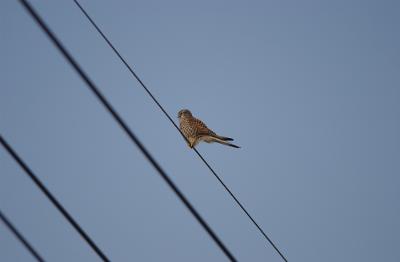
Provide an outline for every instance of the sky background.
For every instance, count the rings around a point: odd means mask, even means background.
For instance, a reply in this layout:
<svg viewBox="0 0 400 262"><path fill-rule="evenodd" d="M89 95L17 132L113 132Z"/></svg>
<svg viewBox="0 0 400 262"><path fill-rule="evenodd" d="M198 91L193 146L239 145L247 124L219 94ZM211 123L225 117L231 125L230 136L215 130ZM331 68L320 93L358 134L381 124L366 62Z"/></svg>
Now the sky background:
<svg viewBox="0 0 400 262"><path fill-rule="evenodd" d="M218 133L235 138L240 150L216 144L199 144L198 149L274 242L290 261L400 261L400 9L399 1L151 1L86 1L83 5L172 117L181 109L188 108ZM223 254L109 115L17 1L0 1L0 132L112 261L226 261ZM72 1L32 1L33 5L129 125L239 261L282 261L193 151L188 148L180 135L89 23ZM0 147L0 208L43 256L48 261L98 261L100 260L25 174L4 149ZM0 225L0 261L35 261L1 222Z"/></svg>

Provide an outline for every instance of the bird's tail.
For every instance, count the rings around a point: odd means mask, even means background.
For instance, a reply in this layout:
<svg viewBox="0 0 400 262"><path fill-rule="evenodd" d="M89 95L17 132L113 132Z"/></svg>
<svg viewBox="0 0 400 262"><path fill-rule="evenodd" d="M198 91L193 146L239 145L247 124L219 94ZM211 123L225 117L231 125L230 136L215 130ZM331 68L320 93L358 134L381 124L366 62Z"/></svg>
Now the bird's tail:
<svg viewBox="0 0 400 262"><path fill-rule="evenodd" d="M241 147L234 144L227 142L223 143L222 144L232 147L236 148L240 148Z"/></svg>
<svg viewBox="0 0 400 262"><path fill-rule="evenodd" d="M216 137L224 141L233 141L234 139L227 137L222 136L218 136Z"/></svg>
<svg viewBox="0 0 400 262"><path fill-rule="evenodd" d="M230 146L236 148L240 148L240 147L229 142L226 141L230 141L234 140L232 138L224 137L216 135L214 136L212 136L212 142L216 142L224 145Z"/></svg>

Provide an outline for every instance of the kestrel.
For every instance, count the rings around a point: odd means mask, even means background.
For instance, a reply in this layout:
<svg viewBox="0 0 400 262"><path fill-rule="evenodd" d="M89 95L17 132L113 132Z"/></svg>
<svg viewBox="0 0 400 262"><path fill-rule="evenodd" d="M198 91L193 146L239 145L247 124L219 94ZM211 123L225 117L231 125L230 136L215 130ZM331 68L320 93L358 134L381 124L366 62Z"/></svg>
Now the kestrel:
<svg viewBox="0 0 400 262"><path fill-rule="evenodd" d="M215 142L226 145L236 148L240 148L240 147L226 141L233 141L233 139L228 137L219 136L205 125L202 121L192 116L191 112L187 109L183 109L178 112L178 116L180 124L180 129L188 141L189 148L192 148L197 145L201 141L209 143Z"/></svg>

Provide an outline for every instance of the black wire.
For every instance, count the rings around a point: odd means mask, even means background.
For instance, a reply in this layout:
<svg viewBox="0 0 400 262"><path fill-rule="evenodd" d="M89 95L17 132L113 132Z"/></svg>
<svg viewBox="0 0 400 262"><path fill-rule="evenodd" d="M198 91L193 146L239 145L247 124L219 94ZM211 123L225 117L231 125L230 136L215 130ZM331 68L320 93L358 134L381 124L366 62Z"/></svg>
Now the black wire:
<svg viewBox="0 0 400 262"><path fill-rule="evenodd" d="M168 185L174 192L189 210L196 219L231 261L237 261L235 258L209 226L183 194L180 190L173 182L144 146L138 138L134 134L107 100L100 91L90 79L79 65L57 38L42 19L28 2L24 0L20 0L20 1L29 13L43 30L52 42L76 71L89 88L99 100L101 103L109 112L119 125L125 132L135 145L136 144L147 159L153 166Z"/></svg>
<svg viewBox="0 0 400 262"><path fill-rule="evenodd" d="M68 221L78 232L81 236L99 256L102 260L107 262L110 261L106 256L94 242L81 227L73 218L63 206L53 195L40 180L33 172L29 167L0 134L0 142L2 145L26 173L46 196L62 214Z"/></svg>
<svg viewBox="0 0 400 262"><path fill-rule="evenodd" d="M3 222L9 229L18 239L29 251L33 257L35 257L37 261L42 262L46 261L41 257L41 256L26 239L13 225L9 219L3 214L1 210L0 211L0 218Z"/></svg>
<svg viewBox="0 0 400 262"><path fill-rule="evenodd" d="M163 107L153 95L138 76L131 67L113 45L98 26L91 18L85 10L80 4L77 0L74 0L75 3L84 14L90 22L96 29L98 32L108 44L111 48L116 54L131 73L141 85L147 93L157 105L169 120L175 127L180 133L184 139L188 142L187 138L186 138L182 132L170 116ZM213 174L226 190L254 224L262 234L265 238L273 247L276 250L283 260L287 262L286 258L258 224L252 217L240 202L234 195L231 191L221 179L204 158L198 151L196 148L193 148L196 153Z"/></svg>

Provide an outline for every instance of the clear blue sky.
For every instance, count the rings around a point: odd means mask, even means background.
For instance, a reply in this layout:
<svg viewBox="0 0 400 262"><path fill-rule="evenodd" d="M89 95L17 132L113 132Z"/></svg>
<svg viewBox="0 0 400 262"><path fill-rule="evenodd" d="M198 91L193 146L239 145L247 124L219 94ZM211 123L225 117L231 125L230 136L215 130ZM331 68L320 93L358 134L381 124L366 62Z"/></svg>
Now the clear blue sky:
<svg viewBox="0 0 400 262"><path fill-rule="evenodd" d="M216 144L199 144L199 150L290 261L400 261L400 14L400 1L81 1L89 12L171 115L175 117L179 109L188 108L218 133L235 138L240 150ZM108 256L113 261L222 261L226 258L94 97L81 80L17 2L8 0L0 2L0 131ZM36 8L154 156L240 261L282 261L172 126L71 1L32 1ZM4 149L0 148L0 207L48 261L99 261L94 253L26 176ZM32 261L31 256L0 222L0 261Z"/></svg>

